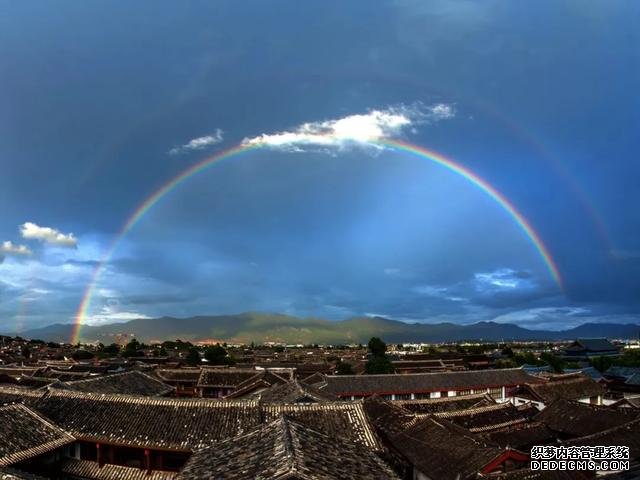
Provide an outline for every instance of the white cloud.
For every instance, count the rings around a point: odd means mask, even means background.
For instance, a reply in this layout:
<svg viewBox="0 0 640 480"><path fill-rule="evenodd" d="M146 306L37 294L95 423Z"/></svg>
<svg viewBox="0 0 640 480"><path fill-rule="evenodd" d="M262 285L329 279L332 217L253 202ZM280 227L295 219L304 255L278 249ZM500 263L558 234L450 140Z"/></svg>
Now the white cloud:
<svg viewBox="0 0 640 480"><path fill-rule="evenodd" d="M2 254L15 255L31 255L32 252L27 246L14 244L10 241L4 241L0 246L0 257L2 257Z"/></svg>
<svg viewBox="0 0 640 480"><path fill-rule="evenodd" d="M195 138L185 144L173 148L169 150L169 154L174 155L192 151L202 150L208 147L222 142L224 131L218 128L211 134Z"/></svg>
<svg viewBox="0 0 640 480"><path fill-rule="evenodd" d="M459 296L451 295L449 289L444 287L437 287L429 285L420 285L413 288L412 291L421 295L437 298L441 298L453 302L466 302L465 298Z"/></svg>
<svg viewBox="0 0 640 480"><path fill-rule="evenodd" d="M85 317L83 324L96 326L114 323L121 323L136 319L148 319L152 317L137 312L129 311L117 311L111 306L104 306L99 313L92 314Z"/></svg>
<svg viewBox="0 0 640 480"><path fill-rule="evenodd" d="M26 222L21 227L21 234L24 239L38 240L53 245L64 247L76 248L77 244L77 239L73 233L65 234L56 229L48 227L43 227L31 222Z"/></svg>
<svg viewBox="0 0 640 480"><path fill-rule="evenodd" d="M528 272L518 271L508 268L504 268L489 272L476 273L474 276L476 290L483 292L497 290L512 290L526 288L532 288L534 285L531 276Z"/></svg>
<svg viewBox="0 0 640 480"><path fill-rule="evenodd" d="M455 113L454 109L452 105L440 103L428 107L427 112L427 117L432 121L450 119L454 117Z"/></svg>
<svg viewBox="0 0 640 480"><path fill-rule="evenodd" d="M344 149L350 147L372 147L378 150L384 148L378 142L390 138L401 136L414 129L416 125L425 124L455 117L453 105L439 104L428 106L417 103L408 106L402 105L379 110L371 110L367 113L350 115L342 118L315 122L305 123L289 131L265 134L243 140L243 145L261 145L285 151L303 151L307 149L320 148Z"/></svg>

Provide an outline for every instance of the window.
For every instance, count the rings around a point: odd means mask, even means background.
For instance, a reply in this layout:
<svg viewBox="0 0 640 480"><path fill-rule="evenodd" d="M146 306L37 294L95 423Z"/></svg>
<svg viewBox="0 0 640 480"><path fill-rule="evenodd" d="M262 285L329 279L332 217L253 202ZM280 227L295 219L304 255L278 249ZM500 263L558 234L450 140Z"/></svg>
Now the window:
<svg viewBox="0 0 640 480"><path fill-rule="evenodd" d="M457 391L457 396L462 396L471 395L473 392L474 391L469 389L467 390L463 390Z"/></svg>
<svg viewBox="0 0 640 480"><path fill-rule="evenodd" d="M489 395L494 398L502 398L502 387L498 387L496 388L489 388L488 391Z"/></svg>

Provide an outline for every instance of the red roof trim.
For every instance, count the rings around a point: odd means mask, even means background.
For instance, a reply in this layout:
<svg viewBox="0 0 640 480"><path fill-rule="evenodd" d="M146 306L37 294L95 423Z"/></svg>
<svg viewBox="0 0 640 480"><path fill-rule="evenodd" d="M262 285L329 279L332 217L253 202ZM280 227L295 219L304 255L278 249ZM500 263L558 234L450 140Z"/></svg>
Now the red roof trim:
<svg viewBox="0 0 640 480"><path fill-rule="evenodd" d="M507 460L510 459L520 462L527 462L531 459L529 455L519 451L515 450L508 449L503 452L481 469L481 474L486 474L490 473Z"/></svg>

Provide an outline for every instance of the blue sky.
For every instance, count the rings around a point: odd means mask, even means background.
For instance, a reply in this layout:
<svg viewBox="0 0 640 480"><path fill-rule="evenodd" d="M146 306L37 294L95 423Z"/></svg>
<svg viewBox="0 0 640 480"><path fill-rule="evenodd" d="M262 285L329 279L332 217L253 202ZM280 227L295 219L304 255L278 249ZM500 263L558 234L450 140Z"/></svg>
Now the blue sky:
<svg viewBox="0 0 640 480"><path fill-rule="evenodd" d="M0 0L0 324L5 332L72 320L94 269L132 212L160 186L193 164L228 147L260 138L269 147L228 160L191 178L156 204L120 242L96 287L87 321L93 324L144 317L267 311L336 319L373 314L424 322L497 320L535 328L562 328L590 321L638 322L640 307L640 135L640 47L640 5L632 1L540 1L535 3L407 0L338 2L248 1L187 2L144 1L129 3L98 1L16 2ZM517 207L547 245L565 280L564 290L555 284L538 252L504 209L466 179L414 155L371 145L385 135L441 152L483 178Z"/></svg>

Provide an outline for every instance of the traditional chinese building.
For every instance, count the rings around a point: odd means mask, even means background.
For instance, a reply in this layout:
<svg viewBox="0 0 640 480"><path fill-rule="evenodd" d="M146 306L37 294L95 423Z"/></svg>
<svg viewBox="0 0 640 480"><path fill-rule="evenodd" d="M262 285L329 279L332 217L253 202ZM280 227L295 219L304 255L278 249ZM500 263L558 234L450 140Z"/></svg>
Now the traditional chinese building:
<svg viewBox="0 0 640 480"><path fill-rule="evenodd" d="M410 400L430 398L440 398L481 394L488 394L500 401L504 401L513 394L518 387L526 383L535 383L543 381L538 378L530 375L518 368L495 370L476 370L456 372L426 373L398 375L393 374L383 375L359 375L325 376L326 385L319 388L345 400L352 400L364 398L373 395L378 395L391 400Z"/></svg>

